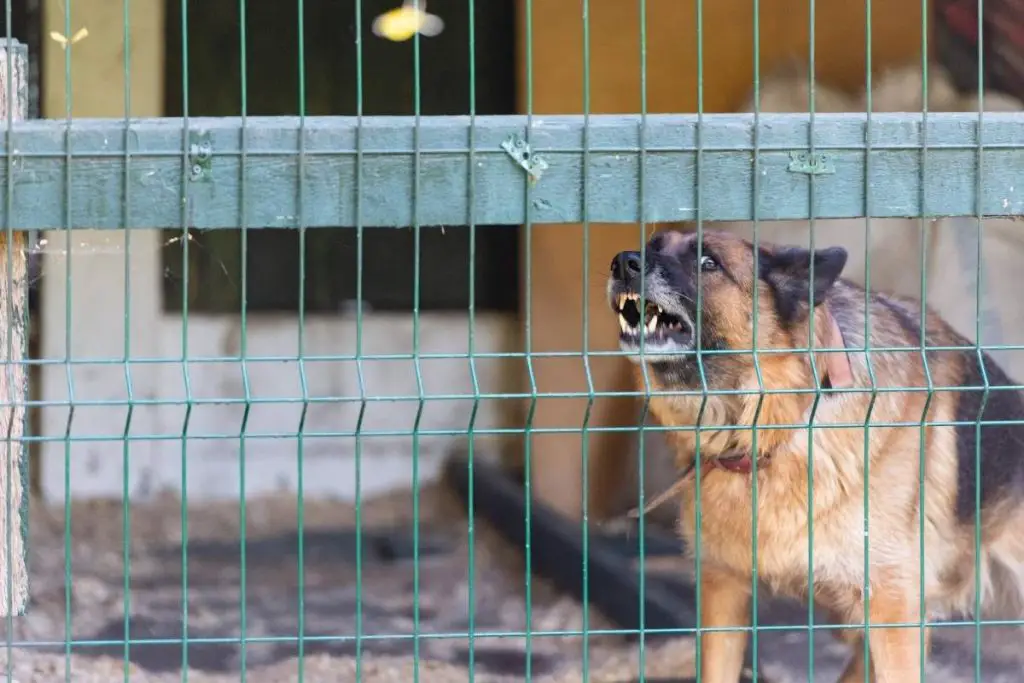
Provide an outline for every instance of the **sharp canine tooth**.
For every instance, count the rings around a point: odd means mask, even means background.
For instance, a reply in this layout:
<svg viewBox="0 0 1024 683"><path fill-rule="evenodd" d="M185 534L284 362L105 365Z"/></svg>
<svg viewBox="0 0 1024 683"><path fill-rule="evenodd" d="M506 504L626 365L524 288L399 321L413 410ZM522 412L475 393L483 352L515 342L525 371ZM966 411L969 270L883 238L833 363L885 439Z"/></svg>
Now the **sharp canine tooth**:
<svg viewBox="0 0 1024 683"><path fill-rule="evenodd" d="M620 314L618 319L620 326L622 332L625 333L629 330L629 326L624 316Z"/></svg>
<svg viewBox="0 0 1024 683"><path fill-rule="evenodd" d="M649 322L645 325L647 333L654 333L657 327L658 316L654 315Z"/></svg>
<svg viewBox="0 0 1024 683"><path fill-rule="evenodd" d="M622 310L624 307L626 299L626 294L620 293L617 298L617 305L619 310Z"/></svg>

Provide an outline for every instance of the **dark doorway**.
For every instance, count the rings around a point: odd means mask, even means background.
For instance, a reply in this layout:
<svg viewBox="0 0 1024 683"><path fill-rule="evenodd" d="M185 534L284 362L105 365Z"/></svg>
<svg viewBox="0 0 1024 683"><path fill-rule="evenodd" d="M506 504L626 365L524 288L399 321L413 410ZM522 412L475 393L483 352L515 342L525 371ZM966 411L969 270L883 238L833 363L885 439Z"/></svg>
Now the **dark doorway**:
<svg viewBox="0 0 1024 683"><path fill-rule="evenodd" d="M297 311L303 279L305 311L336 311L355 302L357 279L362 278L364 304L375 309L411 310L414 300L415 235L412 228L369 228L364 231L362 263L358 262L357 230L347 228L307 230L303 255L298 230L249 229L247 251L243 255L241 230L190 231L186 282L182 226L167 226L164 254L164 309L178 312L186 296L191 313L234 313L242 307L242 264L248 268L245 297L248 311ZM394 43L375 37L369 27L376 16L399 5L399 0L362 0L362 77L358 74L354 3L331 0L306 0L304 7L305 114L312 115L357 115L360 89L365 115L407 115L415 113L414 42ZM420 112L424 115L466 115L474 98L478 115L515 113L515 0L477 0L472 18L467 0L431 0L430 11L444 18L446 28L438 37L420 39ZM166 114L180 117L185 111L185 87L189 116L238 116L243 107L239 3L171 0L168 4ZM518 302L518 226L477 226L474 259L470 258L470 229L465 226L423 226L420 230L419 306L421 310L465 310L470 302L470 273L473 268L476 310L517 311ZM248 115L295 115L300 113L299 19L296 4L270 0L249 0L245 17L247 84L245 99ZM475 26L475 45L470 46L470 21ZM475 59L475 80L471 83L470 58ZM182 72L187 47L187 78ZM188 20L183 28L183 3Z"/></svg>

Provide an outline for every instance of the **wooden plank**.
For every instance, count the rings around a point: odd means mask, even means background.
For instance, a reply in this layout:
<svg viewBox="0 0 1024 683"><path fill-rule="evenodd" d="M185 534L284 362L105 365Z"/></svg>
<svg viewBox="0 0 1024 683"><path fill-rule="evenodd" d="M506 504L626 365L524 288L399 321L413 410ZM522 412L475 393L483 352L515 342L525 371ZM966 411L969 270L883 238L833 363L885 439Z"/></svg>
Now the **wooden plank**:
<svg viewBox="0 0 1024 683"><path fill-rule="evenodd" d="M348 226L387 227L464 224L470 219L469 196L474 197L477 224L560 223L596 222L627 223L696 220L747 220L753 217L752 176L761 173L759 211L762 219L802 219L810 216L812 179L815 216L834 218L863 216L870 188L872 214L877 217L976 215L979 205L986 216L1013 216L1024 212L1024 113L986 114L980 126L976 114L933 114L923 124L919 115L875 114L870 123L860 114L817 115L814 120L813 140L831 172L813 176L792 169L793 154L806 150L812 137L809 116L798 114L762 115L760 123L760 149L754 164L752 115L680 116L651 116L644 130L637 116L593 116L588 124L579 116L535 117L529 135L534 156L540 155L549 165L525 204L527 173L500 147L509 136L527 136L525 116L479 117L472 151L469 147L471 122L467 117L425 117L418 123L413 117L375 118L319 117L300 120L292 118L208 119L182 119L75 120L69 130L62 120L25 121L16 126L10 144L15 156L11 223L16 229L65 227L65 201L69 202L71 228L124 228L124 193L132 194L127 222L131 228L170 227L186 221L196 228L238 228L244 202L250 227L297 227L299 169L304 165L305 223L309 227ZM192 163L182 152L190 140L207 142L212 152L208 170L190 179ZM467 192L469 159L477 166L475 193ZM645 174L644 212L639 197L641 157ZM979 181L977 141L980 135L984 149ZM304 164L298 154L300 133L307 143ZM126 154L132 157L127 181L123 178ZM588 201L585 213L581 198L585 181ZM418 192L412 178L419 170ZM698 180L703 201L698 208Z"/></svg>
<svg viewBox="0 0 1024 683"><path fill-rule="evenodd" d="M4 233L0 237L0 350L4 360L4 370L0 375L0 422L3 426L4 463L0 470L0 526L3 536L0 540L0 616L21 615L27 606L29 582L25 555L28 511L26 447L23 441L28 393L28 371L24 363L27 341L28 288L25 233ZM26 46L15 41L1 40L0 45L0 119L6 129L8 123L23 120L28 114L28 59Z"/></svg>

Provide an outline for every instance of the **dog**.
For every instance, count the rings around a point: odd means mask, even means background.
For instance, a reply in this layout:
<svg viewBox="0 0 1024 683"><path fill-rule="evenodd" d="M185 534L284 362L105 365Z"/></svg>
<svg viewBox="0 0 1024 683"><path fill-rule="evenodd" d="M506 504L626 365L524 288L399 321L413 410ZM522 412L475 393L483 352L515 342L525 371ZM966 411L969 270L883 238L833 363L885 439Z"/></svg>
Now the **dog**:
<svg viewBox="0 0 1024 683"><path fill-rule="evenodd" d="M700 625L700 642L702 683L737 683L743 667L746 632L721 629L749 627L754 570L752 510L756 472L757 528L756 579L772 593L813 601L843 627L840 638L855 647L841 683L860 683L870 671L875 683L918 683L922 648L928 645L927 620L974 613L976 596L983 605L1010 605L1019 614L1024 586L1024 441L1024 426L1002 422L1024 418L1024 401L1011 378L930 310L910 300L867 291L841 277L848 255L842 247L808 248L751 242L729 232L684 233L670 230L656 233L640 251L619 252L612 260L606 295L621 328L620 346L634 362L638 379L650 393L650 410L671 437L681 475L680 531L692 554L699 544ZM981 529L979 572L975 572L975 524ZM864 618L868 616L868 657L863 657ZM700 494L700 538L697 527L697 486Z"/></svg>

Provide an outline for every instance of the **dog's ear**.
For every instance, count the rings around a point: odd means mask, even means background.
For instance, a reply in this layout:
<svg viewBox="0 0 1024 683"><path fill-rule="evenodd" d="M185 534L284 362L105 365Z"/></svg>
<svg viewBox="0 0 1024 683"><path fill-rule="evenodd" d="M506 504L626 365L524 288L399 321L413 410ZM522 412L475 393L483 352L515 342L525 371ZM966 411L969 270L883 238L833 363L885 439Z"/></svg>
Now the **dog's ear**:
<svg viewBox="0 0 1024 683"><path fill-rule="evenodd" d="M823 303L829 290L840 276L846 264L848 256L847 251L841 247L831 247L812 251L797 247L784 247L769 251L761 251L759 262L760 275L772 288L780 316L787 321L791 321L807 308L812 291L815 306Z"/></svg>

